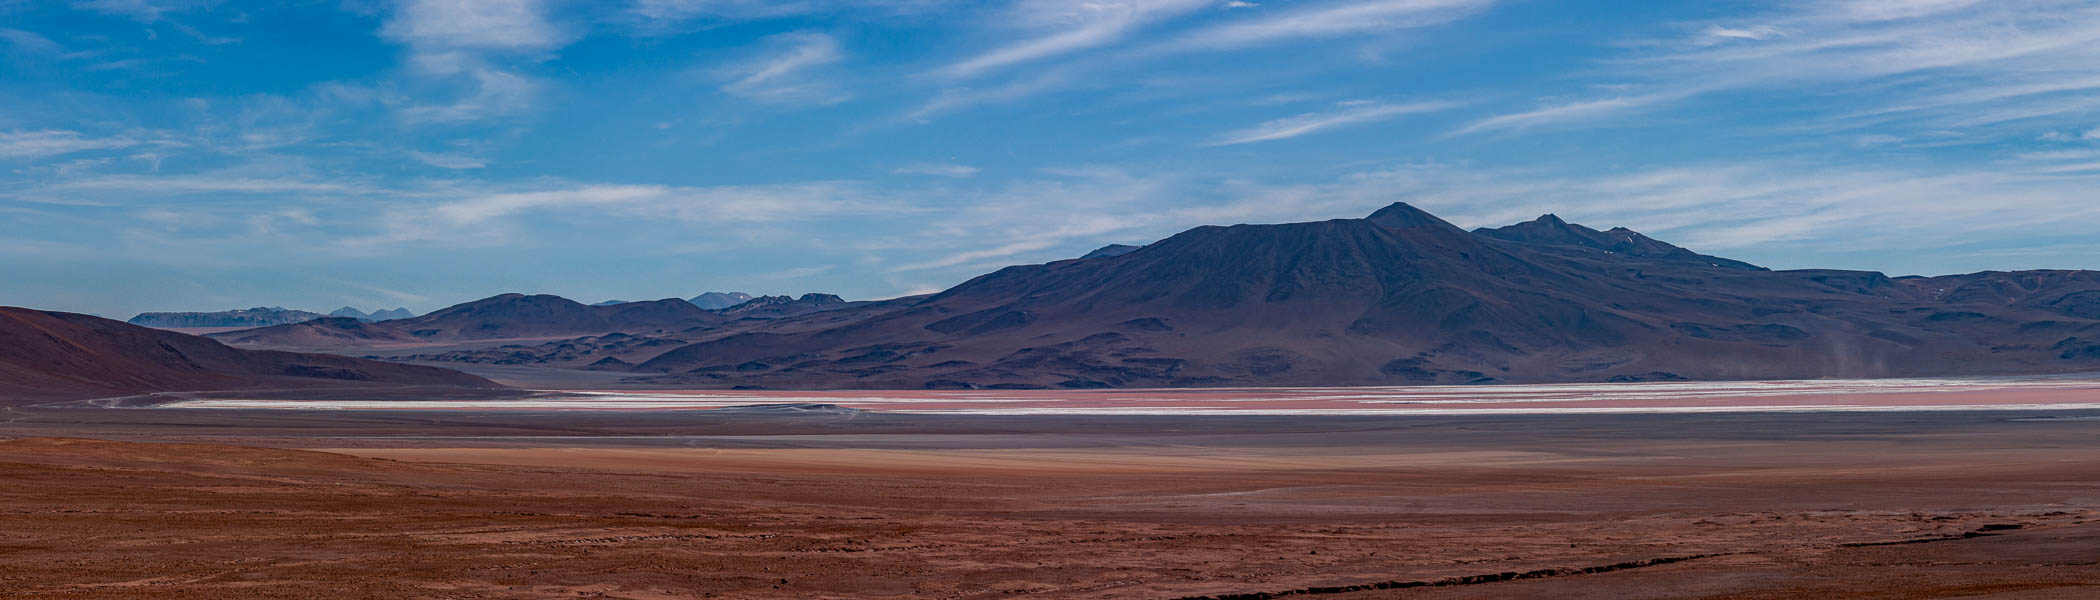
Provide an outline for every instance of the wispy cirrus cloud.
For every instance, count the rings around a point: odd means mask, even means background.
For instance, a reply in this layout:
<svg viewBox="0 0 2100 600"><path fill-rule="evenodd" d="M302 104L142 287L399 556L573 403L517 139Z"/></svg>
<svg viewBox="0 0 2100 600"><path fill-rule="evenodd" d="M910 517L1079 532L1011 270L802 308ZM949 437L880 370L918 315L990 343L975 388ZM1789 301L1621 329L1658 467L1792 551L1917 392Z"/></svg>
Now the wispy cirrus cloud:
<svg viewBox="0 0 2100 600"><path fill-rule="evenodd" d="M433 153L411 150L407 152L408 156L419 162L436 167L455 170L472 169L479 169L487 166L486 161L468 155L453 153Z"/></svg>
<svg viewBox="0 0 2100 600"><path fill-rule="evenodd" d="M1248 10L1245 19L1202 28L1176 36L1160 49L1173 51L1238 49L1293 40L1390 33L1399 30L1446 24L1476 13L1495 4L1495 0L1361 0L1348 2L1321 4L1292 9L1280 9L1271 15L1262 10Z"/></svg>
<svg viewBox="0 0 2100 600"><path fill-rule="evenodd" d="M1024 28L1049 29L1048 33L988 51L948 65L934 71L937 76L954 79L967 78L1008 67L1117 43L1149 24L1179 16L1214 4L1214 0L1127 0L1100 2L1068 2L1057 0L1031 0L1020 3L1011 13L1001 17Z"/></svg>
<svg viewBox="0 0 2100 600"><path fill-rule="evenodd" d="M791 33L772 36L760 44L766 50L754 58L720 70L725 82L721 88L724 92L755 101L779 104L834 104L848 100L851 96L830 82L814 78L810 71L845 59L838 40L830 35L815 33Z"/></svg>
<svg viewBox="0 0 2100 600"><path fill-rule="evenodd" d="M550 180L526 185L494 186L469 182L386 191L381 197L396 199L377 215L377 233L343 238L336 245L359 253L392 253L406 244L489 246L511 243L520 219L537 215L582 215L628 222L640 221L694 225L793 223L850 215L910 213L915 209L853 182L827 181L741 186L679 186L655 184L581 183Z"/></svg>
<svg viewBox="0 0 2100 600"><path fill-rule="evenodd" d="M1210 142L1210 146L1223 146L1286 139L1340 127L1385 121L1402 115L1440 111L1456 107L1458 103L1448 102L1386 103L1356 101L1343 103L1336 110L1303 114L1270 121L1254 127L1226 133Z"/></svg>
<svg viewBox="0 0 2100 600"><path fill-rule="evenodd" d="M974 176L980 172L980 168L971 166L951 163L932 163L917 163L897 168L892 170L892 174L921 175L957 178L968 178Z"/></svg>
<svg viewBox="0 0 2100 600"><path fill-rule="evenodd" d="M1750 95L1785 90L1793 97L1824 97L1823 106L1846 106L1845 112L1813 111L1794 126L1836 131L1876 128L1915 129L2002 129L2005 134L2021 133L2019 124L2090 114L2100 108L2100 27L2100 5L2066 0L1933 1L1852 0L1846 1L1785 3L1770 11L1730 17L1727 22L1687 28L1692 36L1637 45L1648 50L1602 63L1592 77L1635 89L1604 97L1576 98L1547 106L1486 117L1458 129L1459 134L1533 127L1631 123L1623 117L1667 109L1697 98Z"/></svg>
<svg viewBox="0 0 2100 600"><path fill-rule="evenodd" d="M33 158L63 155L86 151L128 148L146 144L138 139L123 136L109 137L88 137L76 131L45 129L28 131L0 132L0 159L15 158Z"/></svg>
<svg viewBox="0 0 2100 600"><path fill-rule="evenodd" d="M13 28L0 28L0 41L4 41L13 47L28 52L44 54L54 54L64 50L63 46L37 33Z"/></svg>
<svg viewBox="0 0 2100 600"><path fill-rule="evenodd" d="M1153 0L1145 2L1074 3L1053 1L1023 2L1007 19L1050 32L951 63L931 72L937 78L958 82L983 77L1024 64L1050 63L1023 76L982 88L948 88L905 116L906 121L924 121L934 115L976 105L1015 102L1042 94L1098 84L1115 73L1177 55L1242 51L1276 43L1369 37L1392 37L1401 32L1452 23L1494 6L1496 0L1348 0L1272 9L1269 4L1221 3L1214 0Z"/></svg>
<svg viewBox="0 0 2100 600"><path fill-rule="evenodd" d="M1458 128L1453 135L1503 130L1513 130L1570 123L1588 122L1647 108L1686 97L1694 91L1676 91L1578 101L1551 105L1529 111L1496 115L1475 120Z"/></svg>
<svg viewBox="0 0 2100 600"><path fill-rule="evenodd" d="M728 22L772 19L815 14L838 13L917 15L961 4L955 0L635 0L626 11L645 22L649 28L661 29L682 21L701 20Z"/></svg>

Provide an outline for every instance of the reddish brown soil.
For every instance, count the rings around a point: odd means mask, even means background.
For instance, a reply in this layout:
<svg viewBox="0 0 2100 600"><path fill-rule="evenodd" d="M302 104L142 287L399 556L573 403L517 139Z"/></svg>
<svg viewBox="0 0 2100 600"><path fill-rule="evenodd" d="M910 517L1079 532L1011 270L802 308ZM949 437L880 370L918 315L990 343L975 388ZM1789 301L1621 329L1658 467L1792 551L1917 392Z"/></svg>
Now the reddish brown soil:
<svg viewBox="0 0 2100 600"><path fill-rule="evenodd" d="M1567 598L2095 598L2100 586L2100 419L1938 415L1913 423L1906 417L1763 416L1740 421L1671 419L1455 421L1389 427L1338 420L1306 432L1244 435L1198 420L1173 422L1172 433L1104 433L1068 423L1062 433L1013 434L1003 448L973 442L935 449L942 435L858 436L829 449L777 435L686 440L706 447L609 447L595 441L441 447L380 437L258 441L353 448L327 451L41 438L0 442L0 588L19 598L309 598L1076 597L1160 598L1442 584L1336 594L1340 597ZM1662 425L1656 436L1626 436L1623 431ZM188 431L160 424L159 438Z"/></svg>

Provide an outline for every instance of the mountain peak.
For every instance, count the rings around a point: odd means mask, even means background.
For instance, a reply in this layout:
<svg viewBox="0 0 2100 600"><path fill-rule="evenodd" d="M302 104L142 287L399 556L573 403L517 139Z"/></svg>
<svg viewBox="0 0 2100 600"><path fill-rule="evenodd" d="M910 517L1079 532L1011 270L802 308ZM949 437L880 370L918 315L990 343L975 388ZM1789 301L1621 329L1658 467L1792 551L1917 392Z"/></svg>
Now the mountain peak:
<svg viewBox="0 0 2100 600"><path fill-rule="evenodd" d="M695 305L705 309L714 310L725 309L753 299L750 294L742 292L720 292L708 291L687 300Z"/></svg>
<svg viewBox="0 0 2100 600"><path fill-rule="evenodd" d="M1404 202L1396 202L1369 215L1366 220L1389 229L1405 229L1421 227L1457 228L1448 222L1429 213Z"/></svg>
<svg viewBox="0 0 2100 600"><path fill-rule="evenodd" d="M1110 244L1083 255L1080 259L1087 259L1106 258L1124 255L1135 251L1141 248L1141 246L1118 244Z"/></svg>
<svg viewBox="0 0 2100 600"><path fill-rule="evenodd" d="M1678 262L1697 263L1724 268L1758 270L1763 268L1739 261L1699 254L1649 237L1624 227L1616 227L1603 232L1578 224L1569 223L1550 213L1533 220L1499 228L1483 228L1475 230L1476 234L1504 241L1546 246L1577 247L1629 256Z"/></svg>

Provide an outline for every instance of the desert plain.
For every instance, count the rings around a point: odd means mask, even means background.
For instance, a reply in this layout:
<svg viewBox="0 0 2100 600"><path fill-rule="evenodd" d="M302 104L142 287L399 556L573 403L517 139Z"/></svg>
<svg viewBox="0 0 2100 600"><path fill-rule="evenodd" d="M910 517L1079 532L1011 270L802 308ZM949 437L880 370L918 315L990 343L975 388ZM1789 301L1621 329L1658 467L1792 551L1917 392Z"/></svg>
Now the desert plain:
<svg viewBox="0 0 2100 600"><path fill-rule="evenodd" d="M2100 398L2090 381L2049 379L1879 390L1844 384L1695 384L1484 391L1467 412L1433 412L1465 392L1403 389L1347 396L1388 410L1347 413L1333 391L1029 392L975 405L936 393L658 393L648 398L707 397L733 406L622 408L400 403L361 408L197 407L195 395L13 407L0 414L0 586L12 598L1009 598L1265 598L1320 595L1341 598L2090 598L2100 594ZM1074 411L1012 410L1056 401L1060 393L1076 401ZM1546 411L1554 401L1613 411Z"/></svg>

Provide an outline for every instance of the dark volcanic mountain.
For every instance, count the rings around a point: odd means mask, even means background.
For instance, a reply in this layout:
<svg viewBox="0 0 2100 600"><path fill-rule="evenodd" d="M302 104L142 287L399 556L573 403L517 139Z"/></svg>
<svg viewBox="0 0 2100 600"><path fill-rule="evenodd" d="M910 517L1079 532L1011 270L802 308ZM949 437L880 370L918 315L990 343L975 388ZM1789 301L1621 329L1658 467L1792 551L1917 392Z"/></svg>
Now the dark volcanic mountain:
<svg viewBox="0 0 2100 600"><path fill-rule="evenodd" d="M751 300L754 297L747 293L739 292L706 292L689 299L689 302L701 308L712 310L726 309Z"/></svg>
<svg viewBox="0 0 2100 600"><path fill-rule="evenodd" d="M2040 272L1892 279L1875 272L1770 271L1742 262L1701 255L1624 229L1598 231L1549 217L1513 227L1469 232L1407 205L1397 203L1366 218L1295 224L1200 227L1121 255L1004 268L900 309L826 328L729 334L669 351L634 367L660 384L797 387L877 387L1331 385L1912 376L2068 372L2100 369L2100 278L2089 272Z"/></svg>
<svg viewBox="0 0 2100 600"><path fill-rule="evenodd" d="M131 324L149 327L168 328L259 327L303 322L327 316L307 311L287 309L280 307L257 307L249 309L209 312L157 312L141 313L126 321Z"/></svg>
<svg viewBox="0 0 2100 600"><path fill-rule="evenodd" d="M356 386L426 386L501 387L484 379L447 369L364 360L332 355L234 349L209 339L137 326L85 315L0 306L0 404L20 401L103 397L165 391L301 388Z"/></svg>

